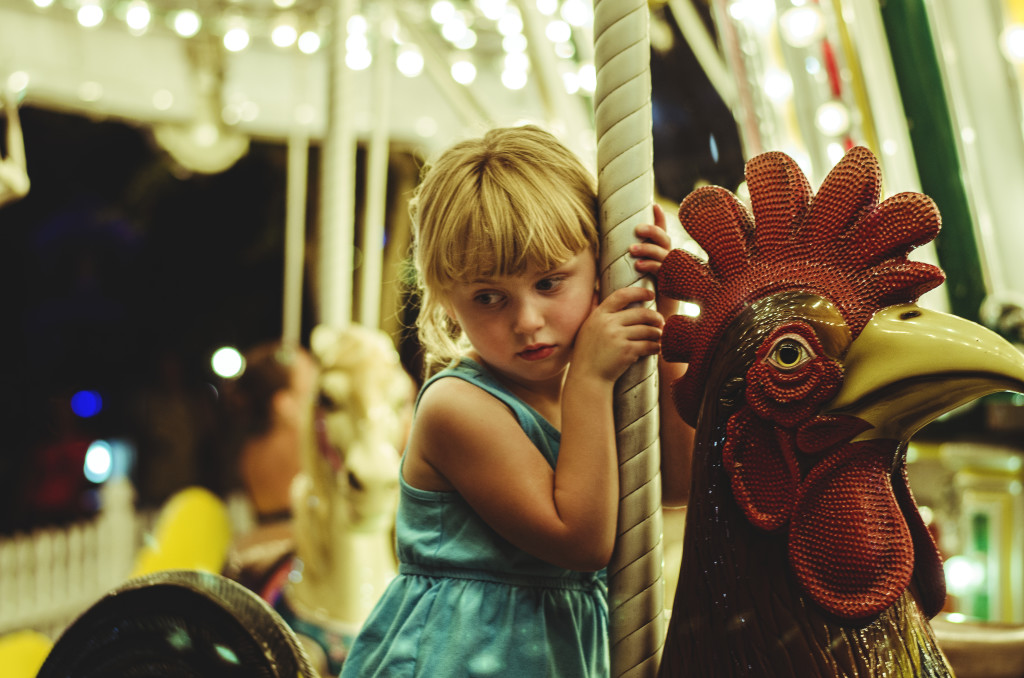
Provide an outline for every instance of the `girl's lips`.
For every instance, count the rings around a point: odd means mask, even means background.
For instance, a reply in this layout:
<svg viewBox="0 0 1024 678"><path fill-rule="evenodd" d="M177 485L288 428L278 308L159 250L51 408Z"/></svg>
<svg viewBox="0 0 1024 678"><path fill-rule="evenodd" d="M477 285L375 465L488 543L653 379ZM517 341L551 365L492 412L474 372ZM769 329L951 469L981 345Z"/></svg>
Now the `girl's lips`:
<svg viewBox="0 0 1024 678"><path fill-rule="evenodd" d="M530 361L534 361L541 360L549 356L554 352L556 347L551 345L541 345L523 350L518 355L525 360Z"/></svg>

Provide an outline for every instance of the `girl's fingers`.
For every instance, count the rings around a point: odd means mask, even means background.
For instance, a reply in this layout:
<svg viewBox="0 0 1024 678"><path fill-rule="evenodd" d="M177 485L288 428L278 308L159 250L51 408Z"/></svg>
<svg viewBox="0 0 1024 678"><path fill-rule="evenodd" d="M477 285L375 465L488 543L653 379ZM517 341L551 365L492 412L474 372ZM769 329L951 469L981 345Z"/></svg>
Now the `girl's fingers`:
<svg viewBox="0 0 1024 678"><path fill-rule="evenodd" d="M661 207L656 203L654 203L653 208L655 225L664 230L666 229L666 220L665 215Z"/></svg>
<svg viewBox="0 0 1024 678"><path fill-rule="evenodd" d="M652 309L644 307L630 307L619 312L619 318L622 324L627 326L648 327L655 328L659 335L664 324L664 319L661 314Z"/></svg>
<svg viewBox="0 0 1024 678"><path fill-rule="evenodd" d="M661 266L661 262L654 260L646 259L642 259L635 262L635 268L638 272L646 274L656 275Z"/></svg>
<svg viewBox="0 0 1024 678"><path fill-rule="evenodd" d="M630 253L641 261L645 259L654 260L659 263L667 256L668 252L667 247L661 245L649 243L636 243L630 246Z"/></svg>
<svg viewBox="0 0 1024 678"><path fill-rule="evenodd" d="M671 240L667 232L664 228L649 224L641 224L636 227L635 232L636 236L642 241L649 242L668 249L671 244Z"/></svg>
<svg viewBox="0 0 1024 678"><path fill-rule="evenodd" d="M636 286L630 286L618 289L608 295L601 305L606 307L608 311L618 311L633 303L644 302L655 299L655 293L647 288Z"/></svg>
<svg viewBox="0 0 1024 678"><path fill-rule="evenodd" d="M652 332L653 329L648 326L637 326L637 328L642 328L647 331L641 332L637 331L630 335L629 339L632 344L660 344L661 338L660 331Z"/></svg>

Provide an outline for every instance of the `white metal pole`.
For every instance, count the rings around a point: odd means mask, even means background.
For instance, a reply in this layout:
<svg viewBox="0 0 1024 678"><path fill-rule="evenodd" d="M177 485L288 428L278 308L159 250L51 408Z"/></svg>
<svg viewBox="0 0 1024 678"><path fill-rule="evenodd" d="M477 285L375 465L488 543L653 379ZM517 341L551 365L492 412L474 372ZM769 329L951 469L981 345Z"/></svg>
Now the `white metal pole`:
<svg viewBox="0 0 1024 678"><path fill-rule="evenodd" d="M390 104L390 91L394 62L391 36L393 21L390 2L382 2L378 8L380 14L376 23L376 46L374 58L372 112L375 121L369 142L362 264L360 270L360 324L370 328L379 328L380 322L381 288L383 284L383 265L389 148Z"/></svg>
<svg viewBox="0 0 1024 678"><path fill-rule="evenodd" d="M309 140L308 131L298 126L289 136L287 146L286 213L285 234L282 342L285 346L298 346L301 339L302 290L305 252L305 236L306 204L308 184L308 160Z"/></svg>
<svg viewBox="0 0 1024 678"><path fill-rule="evenodd" d="M357 99L352 81L354 73L345 64L347 24L355 12L356 0L336 0L333 6L332 37L329 42L328 59L329 80L326 132L322 149L323 170L322 177L319 267L320 322L334 328L341 328L350 323L352 314L352 288L354 251L356 138L353 127L354 105Z"/></svg>

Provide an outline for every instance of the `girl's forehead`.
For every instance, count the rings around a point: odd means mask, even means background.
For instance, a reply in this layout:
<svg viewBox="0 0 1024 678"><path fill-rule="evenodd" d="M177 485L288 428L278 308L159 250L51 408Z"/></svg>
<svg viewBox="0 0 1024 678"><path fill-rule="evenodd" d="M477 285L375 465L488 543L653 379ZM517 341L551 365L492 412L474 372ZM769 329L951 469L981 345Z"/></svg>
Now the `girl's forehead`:
<svg viewBox="0 0 1024 678"><path fill-rule="evenodd" d="M575 270L585 266L587 261L592 261L596 267L593 254L587 248L567 257L549 264L532 261L527 261L520 270L507 273L502 273L490 271L486 272L477 271L460 280L453 280L452 284L473 285L507 282L524 279L535 279L565 271Z"/></svg>

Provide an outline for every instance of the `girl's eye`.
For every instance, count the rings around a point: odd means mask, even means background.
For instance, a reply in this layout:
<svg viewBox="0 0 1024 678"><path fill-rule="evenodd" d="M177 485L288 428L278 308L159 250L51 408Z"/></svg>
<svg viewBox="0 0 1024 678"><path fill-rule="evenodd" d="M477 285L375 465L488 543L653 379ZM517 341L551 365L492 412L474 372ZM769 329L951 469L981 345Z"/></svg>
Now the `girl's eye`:
<svg viewBox="0 0 1024 678"><path fill-rule="evenodd" d="M768 354L767 361L776 368L786 371L794 370L815 357L813 352L802 339L794 335L788 335L779 339Z"/></svg>
<svg viewBox="0 0 1024 678"><path fill-rule="evenodd" d="M498 294L487 292L478 294L474 297L474 301L479 304L486 306L493 305L500 302L501 298Z"/></svg>
<svg viewBox="0 0 1024 678"><path fill-rule="evenodd" d="M565 281L564 277L560 276L558 277L546 278L541 280L536 284L536 288L541 291L552 291L558 288Z"/></svg>

